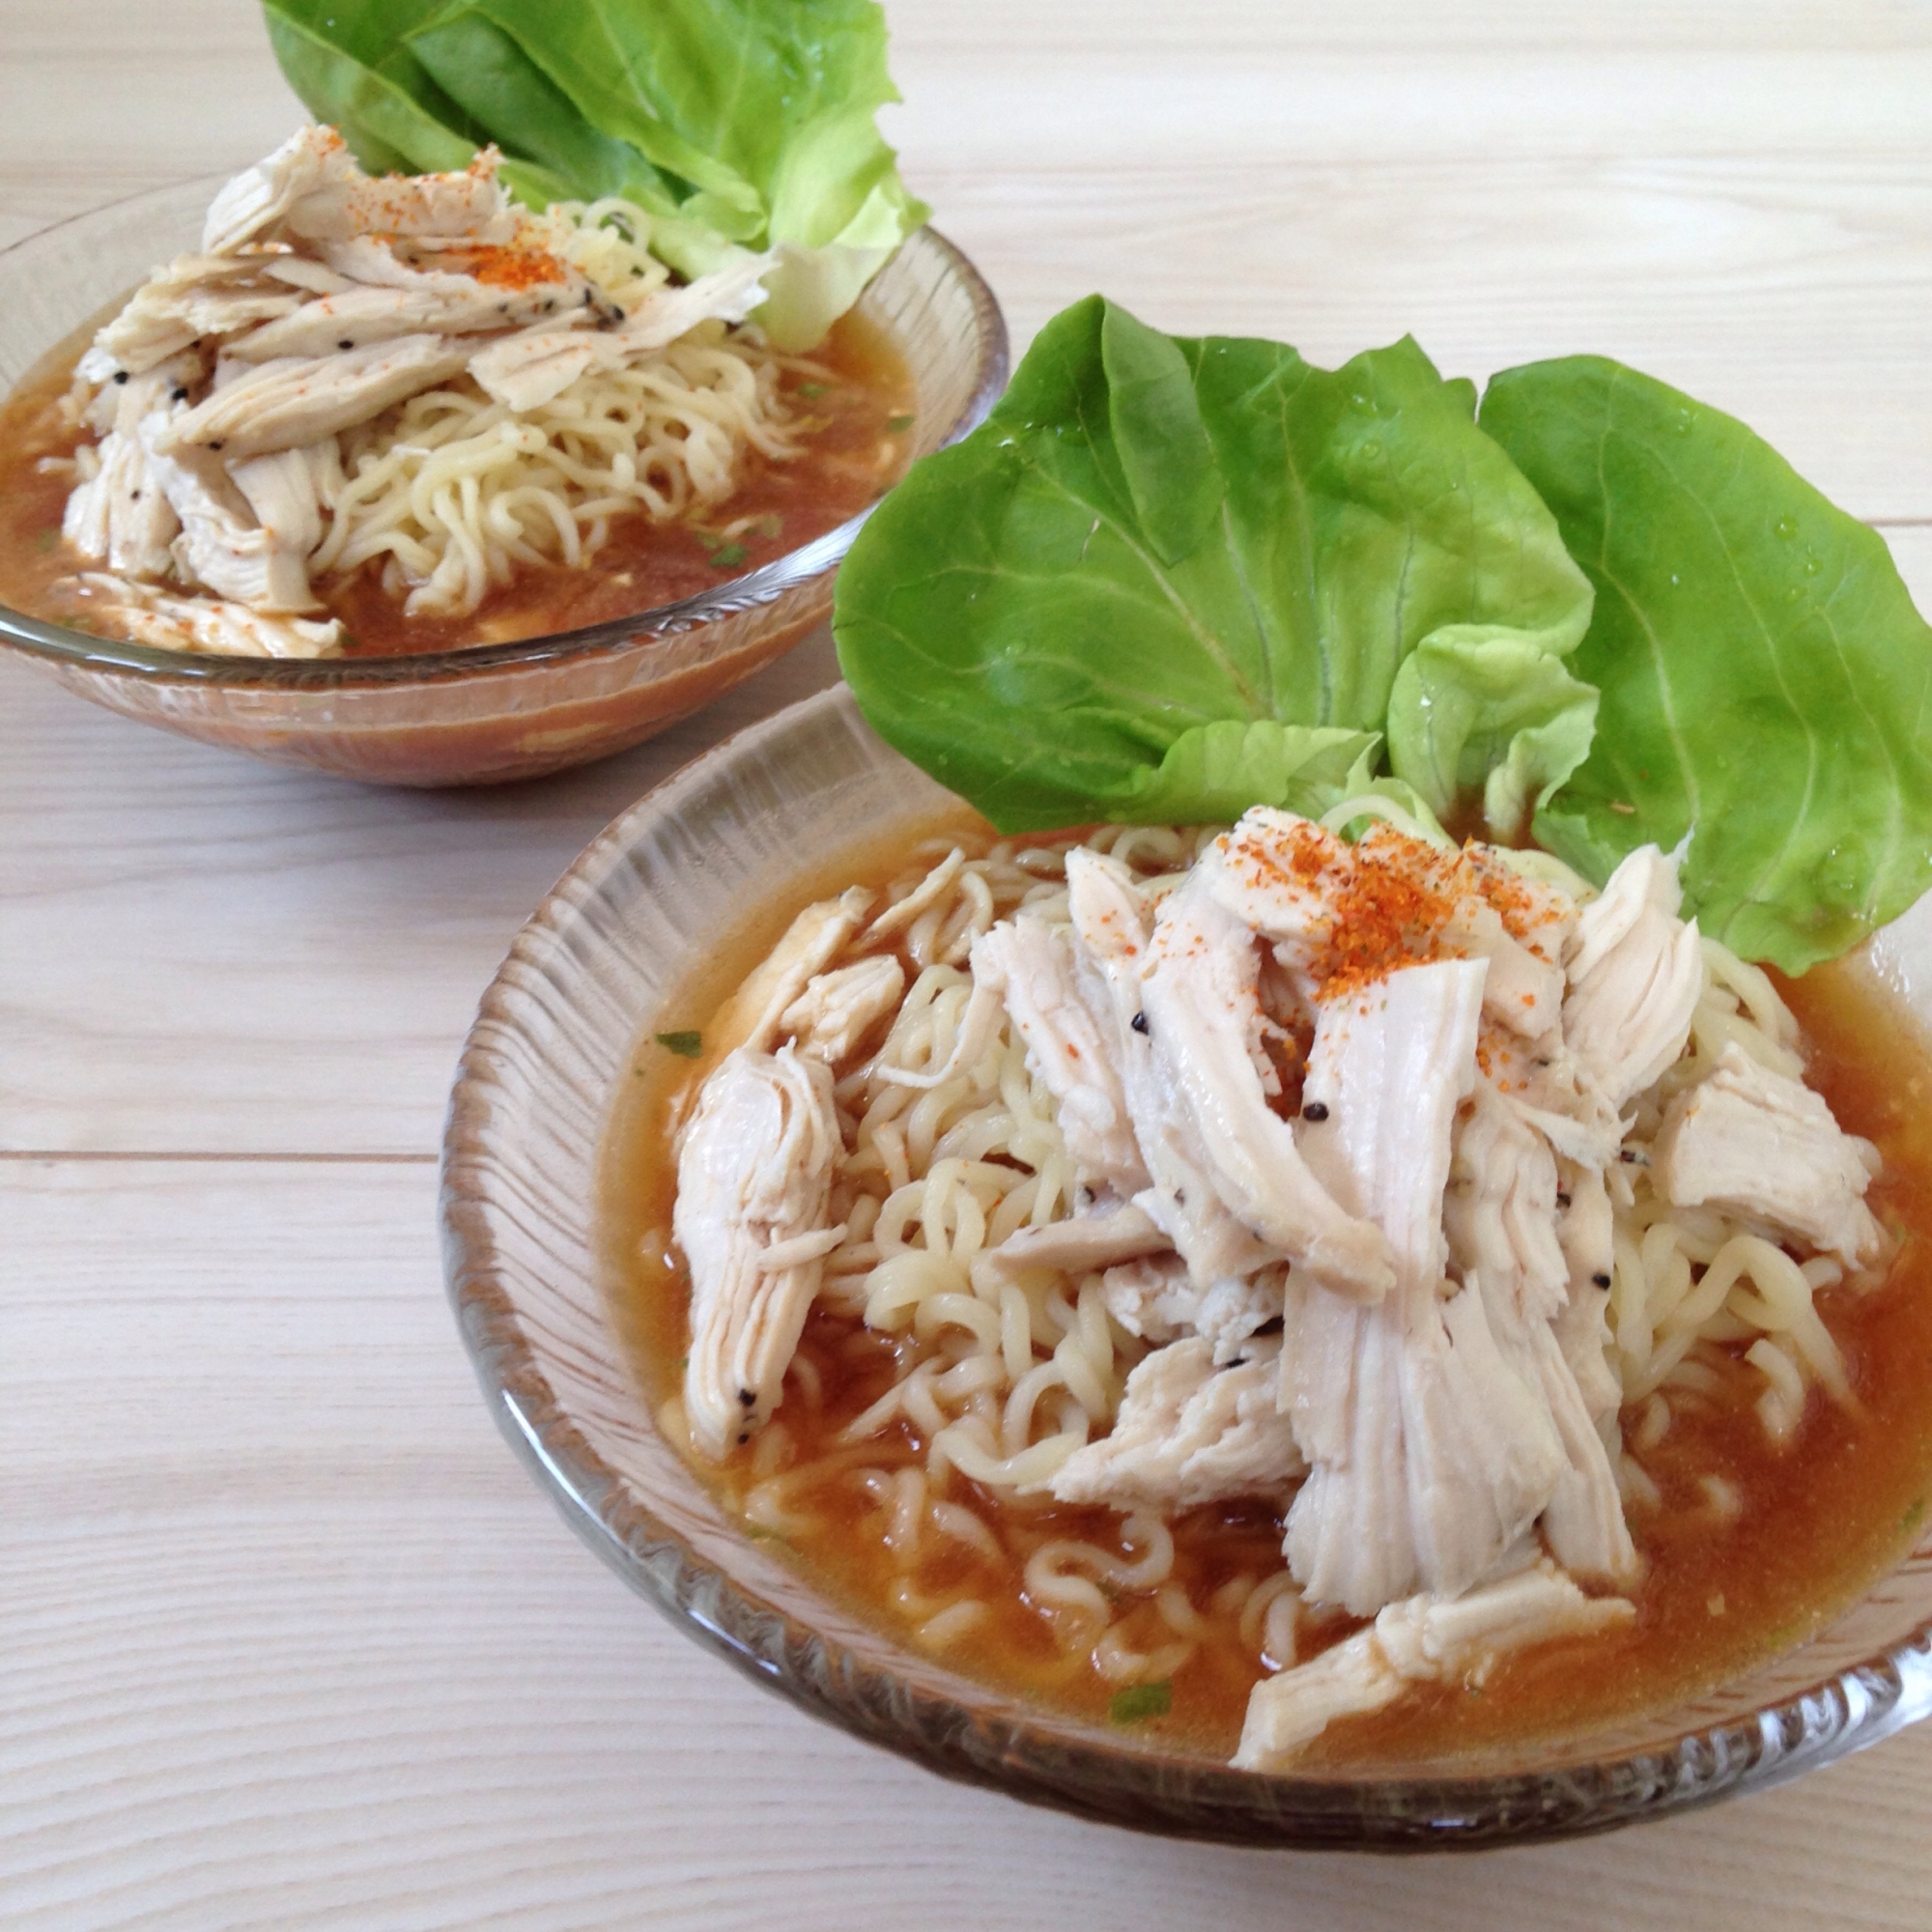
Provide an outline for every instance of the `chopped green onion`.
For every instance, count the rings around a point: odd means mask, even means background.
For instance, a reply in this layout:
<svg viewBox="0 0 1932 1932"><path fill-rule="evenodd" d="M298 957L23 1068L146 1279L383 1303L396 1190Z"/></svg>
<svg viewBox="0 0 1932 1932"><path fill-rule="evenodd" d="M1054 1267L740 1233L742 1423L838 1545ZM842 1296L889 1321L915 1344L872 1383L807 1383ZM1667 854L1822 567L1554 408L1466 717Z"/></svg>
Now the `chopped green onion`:
<svg viewBox="0 0 1932 1932"><path fill-rule="evenodd" d="M1117 1725L1126 1725L1168 1715L1172 1707L1172 1683L1165 1681L1130 1686L1115 1693L1108 1705L1108 1721Z"/></svg>
<svg viewBox="0 0 1932 1932"><path fill-rule="evenodd" d="M700 1054L702 1047L701 1034L696 1030L658 1032L654 1037L657 1042L675 1055L686 1058L696 1058Z"/></svg>

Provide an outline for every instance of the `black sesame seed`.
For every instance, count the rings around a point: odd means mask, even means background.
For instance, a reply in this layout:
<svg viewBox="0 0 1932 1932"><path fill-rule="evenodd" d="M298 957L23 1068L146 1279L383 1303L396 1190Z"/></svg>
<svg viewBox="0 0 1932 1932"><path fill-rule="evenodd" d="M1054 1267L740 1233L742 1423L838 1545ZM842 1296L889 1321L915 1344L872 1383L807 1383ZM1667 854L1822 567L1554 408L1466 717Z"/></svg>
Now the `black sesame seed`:
<svg viewBox="0 0 1932 1932"><path fill-rule="evenodd" d="M142 493L139 489L134 489L130 494L130 500L137 501L140 499Z"/></svg>
<svg viewBox="0 0 1932 1932"><path fill-rule="evenodd" d="M742 1388L739 1392L739 1399L742 1405L748 1408L753 1406L755 1403L755 1396L753 1390Z"/></svg>
<svg viewBox="0 0 1932 1932"><path fill-rule="evenodd" d="M124 384L129 381L129 372L123 370L117 370L112 379L116 384Z"/></svg>
<svg viewBox="0 0 1932 1932"><path fill-rule="evenodd" d="M1138 1011L1130 1023L1132 1030L1141 1035L1146 1036L1151 1032L1145 1011Z"/></svg>
<svg viewBox="0 0 1932 1932"><path fill-rule="evenodd" d="M220 451L224 446L224 441L220 440L210 441L208 447L213 451Z"/></svg>
<svg viewBox="0 0 1932 1932"><path fill-rule="evenodd" d="M1592 1277L1594 1283L1598 1288L1608 1289L1611 1285L1611 1275L1605 1272L1596 1272Z"/></svg>
<svg viewBox="0 0 1932 1932"><path fill-rule="evenodd" d="M187 400L188 392L186 388L178 386L171 391L171 401L178 403Z"/></svg>
<svg viewBox="0 0 1932 1932"><path fill-rule="evenodd" d="M1319 1123L1326 1121L1329 1116L1329 1108L1325 1103L1316 1099L1306 1103L1303 1109L1303 1117L1308 1121Z"/></svg>
<svg viewBox="0 0 1932 1932"><path fill-rule="evenodd" d="M350 351L354 346L353 339L343 338L338 341L338 349L345 352Z"/></svg>

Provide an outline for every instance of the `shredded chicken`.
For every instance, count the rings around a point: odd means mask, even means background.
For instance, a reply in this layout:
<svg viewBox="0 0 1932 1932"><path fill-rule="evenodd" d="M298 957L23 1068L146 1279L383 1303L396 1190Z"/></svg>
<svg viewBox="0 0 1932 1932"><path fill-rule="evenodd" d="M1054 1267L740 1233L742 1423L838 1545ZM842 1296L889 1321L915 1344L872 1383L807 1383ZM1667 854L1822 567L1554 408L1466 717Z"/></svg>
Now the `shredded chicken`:
<svg viewBox="0 0 1932 1932"><path fill-rule="evenodd" d="M1112 1007L1096 975L1081 975L1071 936L1023 913L1017 919L996 924L973 943L971 961L976 982L998 990L1028 1051L1030 1065L1055 1094L1062 1133L1081 1178L1125 1201L1148 1186L1149 1179L1127 1112L1121 1068L1125 1050Z"/></svg>
<svg viewBox="0 0 1932 1932"><path fill-rule="evenodd" d="M884 955L862 960L836 971L813 976L779 1017L778 1031L793 1035L801 1052L810 1053L837 1068L847 1061L886 1016L897 1008L905 988L905 974L897 959Z"/></svg>
<svg viewBox="0 0 1932 1932"><path fill-rule="evenodd" d="M1703 965L1696 923L1677 920L1681 899L1676 864L1653 845L1639 848L1618 866L1600 896L1579 917L1566 965L1569 982L1562 1020L1564 1038L1616 1108L1648 1088L1684 1050L1703 979Z"/></svg>
<svg viewBox="0 0 1932 1932"><path fill-rule="evenodd" d="M1477 1082L1475 1052L1486 963L1463 960L1409 967L1323 1008L1303 1093L1326 1111L1309 1142L1323 1151L1321 1171L1349 1179L1363 1208L1380 1224L1397 1261L1398 1286L1380 1305L1365 1308L1290 1276L1284 1382L1311 1473L1289 1515L1285 1551L1308 1597L1367 1616L1417 1587L1454 1594L1485 1575L1548 1504L1567 1462L1545 1402L1497 1349L1482 1293L1469 1285L1444 1298L1443 1202L1457 1107Z"/></svg>
<svg viewBox="0 0 1932 1932"><path fill-rule="evenodd" d="M992 1253L1007 1268L1047 1267L1074 1274L1110 1269L1121 1264L1170 1254L1172 1244L1154 1221L1140 1208L1130 1203L1102 1211L1037 1226L1021 1227Z"/></svg>
<svg viewBox="0 0 1932 1932"><path fill-rule="evenodd" d="M741 1047L705 1082L695 1113L681 1139L672 1233L691 1271L692 1341L684 1380L685 1409L694 1439L714 1460L763 1425L781 1399L782 1383L822 1273L823 1258L845 1234L826 1225L831 1183L840 1143L830 1070L787 1044L773 1056Z"/></svg>
<svg viewBox="0 0 1932 1932"><path fill-rule="evenodd" d="M1869 1266L1885 1239L1863 1200L1878 1156L1802 1084L1728 1043L1713 1066L1692 1012L1707 981L1695 923L1679 919L1674 867L1653 847L1621 866L1602 897L1576 896L1484 846L1435 847L1381 829L1356 845L1268 809L1208 846L1188 877L1139 884L1128 867L1085 847L1067 854L1066 916L1046 897L992 925L972 946L973 989L941 1064L922 1070L868 1064L858 1085L930 1090L980 1068L1004 1024L1023 1042L1080 1183L1065 1216L1037 1225L1019 1214L1060 1197L1011 1197L1004 1238L961 1256L899 1247L891 1260L901 1324L923 1270L980 1351L925 1359L947 1380L974 1377L953 1467L974 1480L1163 1517L1247 1496L1285 1511L1284 1550L1296 1604L1374 1621L1304 1664L1270 1637L1267 1658L1288 1663L1253 1691L1237 1765L1279 1770L1336 1719L1385 1708L1414 1685L1480 1685L1501 1657L1562 1637L1591 1637L1628 1623L1642 1564L1624 1514L1615 1367L1605 1321L1642 1161L1658 1201L1707 1208L1850 1267ZM711 1031L726 1056L704 1088L681 1158L708 1162L709 1200L750 1200L706 1234L713 1280L743 1283L761 1250L765 1271L816 1268L832 1197L805 1154L763 1151L783 1136L739 1122L778 1104L746 1084L824 1080L826 1118L789 1127L786 1149L838 1144L828 1079L902 996L898 968L871 952L965 863L958 851L867 928L868 895L854 893L804 912ZM757 1426L781 1378L816 1275L788 1278L759 1375L742 1372L741 1416L707 1383L711 1441ZM1063 1379L1052 1434L1027 1435L1011 1418ZM1106 1360L1127 1370L1109 1426L1099 1411ZM705 1321L747 1302L743 1287L704 1290ZM1621 1286L1617 1363L1631 1373ZM981 1157L974 1133L934 1144Z"/></svg>
<svg viewBox="0 0 1932 1932"><path fill-rule="evenodd" d="M1272 1338L1251 1341L1234 1364L1217 1368L1209 1342L1198 1336L1172 1343L1144 1358L1130 1374L1114 1427L1106 1438L1075 1451L1054 1475L1051 1488L1056 1499L1068 1502L1105 1502L1124 1510L1146 1508L1170 1512L1238 1495L1283 1499L1305 1467L1291 1427L1275 1404L1281 1344Z"/></svg>
<svg viewBox="0 0 1932 1932"><path fill-rule="evenodd" d="M836 898L814 903L797 914L774 950L715 1018L706 1035L707 1051L720 1060L741 1046L763 1051L777 1038L788 1013L860 926L876 895L853 887Z"/></svg>
<svg viewBox="0 0 1932 1932"><path fill-rule="evenodd" d="M1683 1207L1710 1206L1767 1226L1821 1251L1837 1254L1850 1268L1869 1264L1884 1248L1884 1233L1863 1201L1877 1160L1870 1145L1841 1131L1825 1100L1802 1083L1768 1069L1735 1043L1729 1043L1712 1073L1677 1096L1666 1112L1653 1152L1653 1182L1666 1200Z"/></svg>
<svg viewBox="0 0 1932 1932"><path fill-rule="evenodd" d="M1414 1683L1462 1683L1480 1686L1502 1659L1515 1651L1567 1637L1592 1636L1632 1622L1635 1607L1622 1598L1591 1599L1547 1559L1457 1596L1421 1594L1382 1608L1373 1625L1313 1659L1257 1684L1252 1691L1236 1767L1258 1771L1283 1770L1333 1721L1385 1708Z"/></svg>
<svg viewBox="0 0 1932 1932"><path fill-rule="evenodd" d="M369 178L331 128L309 127L224 186L211 207L200 250L160 268L98 333L77 373L99 389L88 418L102 440L68 504L63 534L127 589L94 608L140 641L173 649L311 656L338 652L345 639L339 624L303 629L289 616L319 608L308 574L342 479L336 436L465 373L513 410L548 402L588 368L617 368L663 348L706 321L741 322L760 301L772 257L746 255L696 282L637 297L630 310L546 248L543 236L503 191L493 148L454 174Z"/></svg>

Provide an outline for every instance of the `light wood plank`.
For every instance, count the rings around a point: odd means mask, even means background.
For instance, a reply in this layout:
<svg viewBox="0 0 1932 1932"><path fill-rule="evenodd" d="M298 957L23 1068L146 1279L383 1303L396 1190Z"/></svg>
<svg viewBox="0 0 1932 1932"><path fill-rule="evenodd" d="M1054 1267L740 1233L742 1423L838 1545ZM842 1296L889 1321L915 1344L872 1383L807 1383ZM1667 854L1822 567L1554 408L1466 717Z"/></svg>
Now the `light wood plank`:
<svg viewBox="0 0 1932 1932"><path fill-rule="evenodd" d="M8 1922L47 1932L123 1925L215 1932L234 1927L781 1927L787 1932L1102 1925L1129 1932L1196 1923L1331 1932L1466 1932L1776 1923L1918 1927L1932 1859L1920 1828L1932 1729L1906 1736L1801 1785L1636 1833L1447 1864L1253 1855L1134 1837L953 1787L810 1721L693 1647L578 1546L488 1424L439 1289L428 1168L66 1162L17 1166L0 1202L0 1252L9 1256L0 1376L0 1773L8 1792L0 1877Z"/></svg>
<svg viewBox="0 0 1932 1932"><path fill-rule="evenodd" d="M457 1052L482 991L522 921L570 860L618 810L712 743L836 677L829 634L822 633L700 715L641 748L583 770L519 786L439 794L388 791L279 769L149 728L74 699L11 663L0 663L0 707L9 739L0 771L0 1150L434 1152Z"/></svg>

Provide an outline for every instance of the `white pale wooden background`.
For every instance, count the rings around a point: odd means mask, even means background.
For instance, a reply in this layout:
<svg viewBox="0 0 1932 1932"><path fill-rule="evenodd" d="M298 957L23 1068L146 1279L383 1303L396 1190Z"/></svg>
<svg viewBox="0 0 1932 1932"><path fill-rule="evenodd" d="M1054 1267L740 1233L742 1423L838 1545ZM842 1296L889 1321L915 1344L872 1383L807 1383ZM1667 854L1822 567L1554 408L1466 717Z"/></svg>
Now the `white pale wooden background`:
<svg viewBox="0 0 1932 1932"><path fill-rule="evenodd" d="M1068 1927L1385 1928L1923 1927L1932 1922L1932 1725L1782 1791L1612 1838L1448 1861L1386 1862L1182 1847L1082 1825L944 1784L760 1696L633 1599L566 1532L488 1423L443 1303L434 1232L435 1156L446 1082L472 1005L527 907L606 818L717 736L833 675L822 640L657 744L586 772L494 794L395 795L263 768L96 712L0 664L0 1924L10 1928L757 1927L763 1932ZM1273 332L1326 359L1412 329L1446 369L1479 376L1530 355L1590 347L1621 355L1748 417L1839 501L1886 527L1922 602L1932 585L1932 12L1903 0L888 0L905 105L891 120L909 178L1001 291L1019 345L1062 303L1100 286L1168 327ZM256 158L296 117L245 0L0 0L0 243L115 196Z"/></svg>

